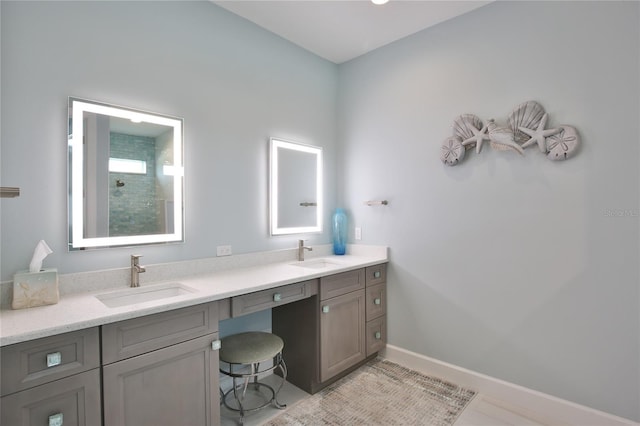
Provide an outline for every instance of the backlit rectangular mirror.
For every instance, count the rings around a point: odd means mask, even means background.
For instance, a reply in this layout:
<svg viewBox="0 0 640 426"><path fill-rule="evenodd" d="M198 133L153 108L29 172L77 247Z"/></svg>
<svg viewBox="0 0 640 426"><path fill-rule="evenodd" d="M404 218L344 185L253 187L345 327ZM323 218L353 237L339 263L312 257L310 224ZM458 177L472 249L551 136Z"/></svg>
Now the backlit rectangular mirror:
<svg viewBox="0 0 640 426"><path fill-rule="evenodd" d="M69 250L103 247L126 246L183 241L184 222L183 217L183 119L76 98L69 98Z"/></svg>
<svg viewBox="0 0 640 426"><path fill-rule="evenodd" d="M271 138L270 143L270 227L272 235L322 232L322 196L323 192L322 175L322 148Z"/></svg>

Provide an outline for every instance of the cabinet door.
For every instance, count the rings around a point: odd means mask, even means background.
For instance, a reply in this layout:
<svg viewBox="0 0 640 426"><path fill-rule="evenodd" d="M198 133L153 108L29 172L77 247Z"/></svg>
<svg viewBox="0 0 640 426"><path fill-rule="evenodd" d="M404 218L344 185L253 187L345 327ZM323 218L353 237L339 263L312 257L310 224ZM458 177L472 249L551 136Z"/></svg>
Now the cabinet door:
<svg viewBox="0 0 640 426"><path fill-rule="evenodd" d="M365 290L360 290L320 302L320 381L323 382L346 369L365 359Z"/></svg>
<svg viewBox="0 0 640 426"><path fill-rule="evenodd" d="M214 425L219 424L218 363L218 352L212 349L212 344L219 336L215 333L111 364L103 367L104 426L167 426Z"/></svg>
<svg viewBox="0 0 640 426"><path fill-rule="evenodd" d="M92 426L101 424L100 377L99 369L94 369L89 371L41 385L0 398L1 425L40 426L53 425L76 426Z"/></svg>

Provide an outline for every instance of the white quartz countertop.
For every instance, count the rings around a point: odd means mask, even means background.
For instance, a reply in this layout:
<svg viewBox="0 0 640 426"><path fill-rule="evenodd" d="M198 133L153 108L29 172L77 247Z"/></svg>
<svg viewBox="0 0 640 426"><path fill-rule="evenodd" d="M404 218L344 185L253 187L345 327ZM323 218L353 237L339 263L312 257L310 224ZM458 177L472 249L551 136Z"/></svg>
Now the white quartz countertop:
<svg viewBox="0 0 640 426"><path fill-rule="evenodd" d="M34 339L152 314L272 288L382 263L388 262L387 249L375 250L340 256L322 256L330 263L321 268L302 267L295 264L305 262L289 261L263 265L237 268L157 282L141 284L140 290L169 282L179 283L195 291L182 295L170 297L158 300L111 308L104 305L96 296L112 292L118 292L129 288L122 286L115 288L65 294L61 295L59 304L16 310L7 309L0 311L0 346L12 344ZM306 262L311 265L319 258L309 258Z"/></svg>

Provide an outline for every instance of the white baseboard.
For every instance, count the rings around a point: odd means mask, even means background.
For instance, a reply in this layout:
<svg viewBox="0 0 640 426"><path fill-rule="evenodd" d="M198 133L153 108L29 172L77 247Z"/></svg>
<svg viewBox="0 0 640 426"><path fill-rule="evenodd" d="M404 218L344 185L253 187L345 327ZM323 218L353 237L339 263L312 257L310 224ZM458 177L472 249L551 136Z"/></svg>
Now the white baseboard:
<svg viewBox="0 0 640 426"><path fill-rule="evenodd" d="M478 392L484 397L504 402L517 409L523 415L544 424L556 424L583 426L593 425L598 426L639 425L639 423L581 405L466 369L431 358L392 345L388 345L380 354L381 357L416 371L443 379Z"/></svg>

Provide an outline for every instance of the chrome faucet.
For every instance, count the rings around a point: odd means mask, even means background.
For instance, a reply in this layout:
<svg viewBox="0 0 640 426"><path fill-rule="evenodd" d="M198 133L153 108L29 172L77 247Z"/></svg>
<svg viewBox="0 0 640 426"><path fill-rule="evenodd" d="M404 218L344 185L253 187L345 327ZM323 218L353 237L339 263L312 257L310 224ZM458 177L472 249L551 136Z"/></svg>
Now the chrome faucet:
<svg viewBox="0 0 640 426"><path fill-rule="evenodd" d="M304 240L298 240L298 261L304 261L304 250L312 251L313 250L312 247L310 247L304 246Z"/></svg>
<svg viewBox="0 0 640 426"><path fill-rule="evenodd" d="M139 274L147 271L144 266L139 265L139 259L143 255L131 255L131 287L139 287L140 283L139 282Z"/></svg>

